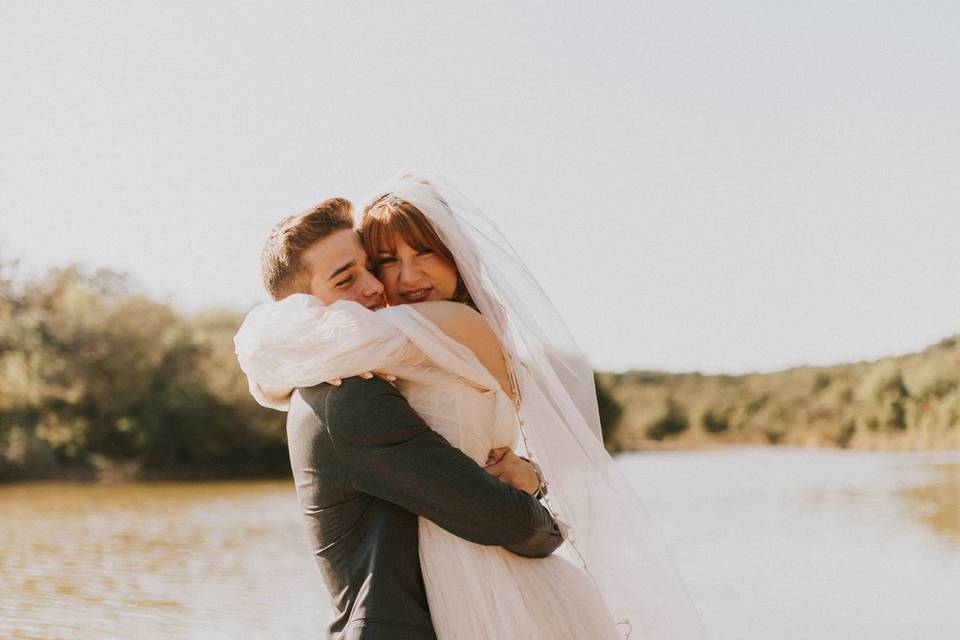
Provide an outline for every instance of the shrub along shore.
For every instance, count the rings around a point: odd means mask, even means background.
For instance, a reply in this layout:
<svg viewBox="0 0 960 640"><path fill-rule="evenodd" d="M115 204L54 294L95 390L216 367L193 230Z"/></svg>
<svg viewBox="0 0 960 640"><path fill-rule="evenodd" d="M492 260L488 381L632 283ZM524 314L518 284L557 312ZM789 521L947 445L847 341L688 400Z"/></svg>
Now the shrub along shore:
<svg viewBox="0 0 960 640"><path fill-rule="evenodd" d="M52 270L41 277L19 277L14 263L0 261L0 482L39 479L156 479L278 477L289 476L283 414L262 408L253 401L235 359L232 338L245 314L236 310L211 310L189 315L142 295L128 277L108 271L89 272L77 266ZM960 336L943 340L922 353L879 361L742 376L713 376L642 371L596 374L606 443L612 451L713 446L728 443L903 449L960 448Z"/></svg>
<svg viewBox="0 0 960 640"><path fill-rule="evenodd" d="M945 339L919 353L827 367L802 367L774 373L738 375L671 374L653 371L633 371L617 374L599 373L598 382L621 412L607 439L610 450L638 450L665 447L695 447L734 443L851 448L877 450L960 449L960 335Z"/></svg>
<svg viewBox="0 0 960 640"><path fill-rule="evenodd" d="M147 479L269 477L290 474L284 434L284 414L262 408L253 401L235 358L232 338L244 316L235 310L211 310L188 316L140 294L127 277L103 270L89 273L77 267L52 270L42 278L17 278L14 265L0 263L0 481L52 478L88 479L117 478Z"/></svg>

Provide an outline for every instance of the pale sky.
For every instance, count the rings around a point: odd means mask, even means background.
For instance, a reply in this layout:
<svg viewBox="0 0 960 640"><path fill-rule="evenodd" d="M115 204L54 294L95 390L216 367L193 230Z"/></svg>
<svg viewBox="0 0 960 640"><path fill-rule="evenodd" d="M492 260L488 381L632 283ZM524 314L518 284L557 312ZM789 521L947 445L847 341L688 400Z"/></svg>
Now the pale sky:
<svg viewBox="0 0 960 640"><path fill-rule="evenodd" d="M689 2L660 0L641 2L20 2L0 1L0 256L20 259L33 271L74 262L131 273L152 294L189 311L217 304L245 309L266 299L258 278L258 252L274 221L336 194L360 201L377 185L404 168L441 172L498 222L552 298L595 367L608 370L639 368L732 373L868 359L920 349L960 330L960 8L957 2Z"/></svg>

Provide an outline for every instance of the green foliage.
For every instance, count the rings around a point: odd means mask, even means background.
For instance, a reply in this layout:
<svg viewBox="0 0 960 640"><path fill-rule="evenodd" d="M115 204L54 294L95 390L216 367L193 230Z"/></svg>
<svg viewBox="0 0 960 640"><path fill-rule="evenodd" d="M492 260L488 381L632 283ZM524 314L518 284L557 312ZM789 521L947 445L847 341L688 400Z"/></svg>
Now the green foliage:
<svg viewBox="0 0 960 640"><path fill-rule="evenodd" d="M850 420L845 424L837 435L835 441L838 446L842 448L847 448L856 432L856 426L854 421Z"/></svg>
<svg viewBox="0 0 960 640"><path fill-rule="evenodd" d="M605 385L596 375L594 376L602 434L604 443L608 448L612 447L613 437L619 424L623 411L622 407L607 390Z"/></svg>
<svg viewBox="0 0 960 640"><path fill-rule="evenodd" d="M750 399L745 404L744 408L746 416L751 416L757 413L766 406L770 398L770 394L766 393L763 393L758 396Z"/></svg>
<svg viewBox="0 0 960 640"><path fill-rule="evenodd" d="M945 339L920 353L822 368L802 367L774 373L712 376L644 371L619 374L599 374L624 410L615 439L621 449L642 449L664 440L676 446L702 445L709 442L899 449L960 448L960 335ZM698 419L700 428L688 429L687 415Z"/></svg>
<svg viewBox="0 0 960 640"><path fill-rule="evenodd" d="M627 384L661 385L666 384L670 378L668 374L658 372L642 371L631 371L623 375Z"/></svg>
<svg viewBox="0 0 960 640"><path fill-rule="evenodd" d="M704 430L709 433L716 434L723 433L729 429L729 418L724 414L712 410L708 410L701 416L701 422Z"/></svg>
<svg viewBox="0 0 960 640"><path fill-rule="evenodd" d="M669 398L667 404L666 411L660 418L647 427L646 431L646 435L655 440L659 440L682 433L689 427L689 421L685 412L679 403L677 403L673 398Z"/></svg>
<svg viewBox="0 0 960 640"><path fill-rule="evenodd" d="M825 389L830 386L832 380L830 376L824 372L819 372L816 376L814 380L813 388L813 392L817 393Z"/></svg>
<svg viewBox="0 0 960 640"><path fill-rule="evenodd" d="M920 396L940 400L946 397L960 386L960 380L955 378L939 377L921 392Z"/></svg>
<svg viewBox="0 0 960 640"><path fill-rule="evenodd" d="M897 430L905 430L907 427L907 415L905 403L901 400L893 400L884 406L884 414L886 417L886 424L889 428Z"/></svg>
<svg viewBox="0 0 960 640"><path fill-rule="evenodd" d="M124 466L148 477L268 475L283 474L288 468L281 415L258 406L249 395L233 354L232 337L242 318L236 312L186 318L169 307L137 294L128 279L108 271L88 273L77 267L52 270L43 278L18 279L11 264L0 265L0 480L65 476L88 477Z"/></svg>
<svg viewBox="0 0 960 640"><path fill-rule="evenodd" d="M902 376L900 372L896 371L893 375L880 381L875 393L877 400L881 401L886 398L890 398L899 399L909 397L910 393L905 384Z"/></svg>

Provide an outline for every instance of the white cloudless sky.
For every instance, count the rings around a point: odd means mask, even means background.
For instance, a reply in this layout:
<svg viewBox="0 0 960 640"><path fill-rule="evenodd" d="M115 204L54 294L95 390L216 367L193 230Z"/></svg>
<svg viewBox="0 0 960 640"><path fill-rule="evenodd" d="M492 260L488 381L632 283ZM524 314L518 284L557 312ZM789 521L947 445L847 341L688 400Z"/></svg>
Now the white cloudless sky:
<svg viewBox="0 0 960 640"><path fill-rule="evenodd" d="M187 311L222 305L245 309L266 299L258 277L258 252L274 221L337 194L360 203L371 190L403 168L440 171L498 222L545 287L593 364L602 369L653 368L731 373L866 359L914 351L960 329L960 3L932 2L592 2L5 2L0 3L0 255L35 271L76 262L131 273L150 293Z"/></svg>

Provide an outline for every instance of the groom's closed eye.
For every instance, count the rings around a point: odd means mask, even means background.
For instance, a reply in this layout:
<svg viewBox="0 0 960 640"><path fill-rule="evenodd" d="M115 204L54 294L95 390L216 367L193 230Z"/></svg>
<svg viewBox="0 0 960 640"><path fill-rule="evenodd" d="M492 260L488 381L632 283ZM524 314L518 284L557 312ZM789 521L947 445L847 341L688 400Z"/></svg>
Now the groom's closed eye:
<svg viewBox="0 0 960 640"><path fill-rule="evenodd" d="M353 268L356 264L356 260L351 260L333 271L328 278L328 281L342 274L347 272Z"/></svg>

